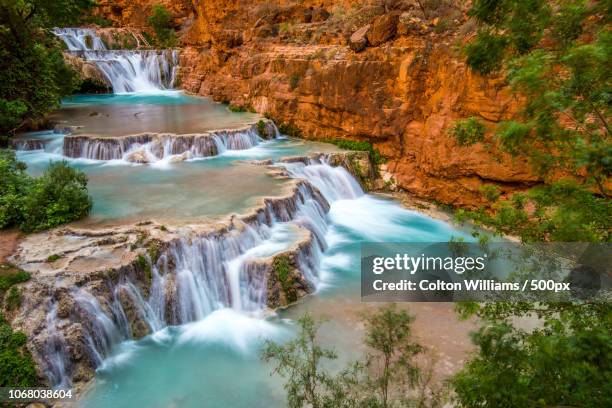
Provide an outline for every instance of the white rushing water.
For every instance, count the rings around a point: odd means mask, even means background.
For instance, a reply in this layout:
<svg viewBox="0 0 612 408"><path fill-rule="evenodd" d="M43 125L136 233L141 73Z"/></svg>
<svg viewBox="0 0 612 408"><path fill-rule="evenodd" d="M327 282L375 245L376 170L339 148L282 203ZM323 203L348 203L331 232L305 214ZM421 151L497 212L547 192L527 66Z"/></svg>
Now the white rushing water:
<svg viewBox="0 0 612 408"><path fill-rule="evenodd" d="M69 137L64 139L63 153L66 157L106 161L111 160L121 160L126 162L147 163L165 163L177 160L184 160L208 157L220 155L228 151L245 150L255 147L263 141L255 125L245 129L216 131L202 134L192 135L139 135L120 138L107 138Z"/></svg>
<svg viewBox="0 0 612 408"><path fill-rule="evenodd" d="M108 50L101 38L100 39L92 29L70 28L58 28L53 31L66 45L69 51L82 57L87 61L94 62L112 86L113 92L117 94L130 93L156 93L161 91L174 89L178 67L178 54L176 50Z"/></svg>
<svg viewBox="0 0 612 408"><path fill-rule="evenodd" d="M297 254L299 269L310 286L315 289L322 283L319 274L321 255L327 247L328 217L329 203L338 200L352 200L364 194L358 184L345 169L332 167L322 162L315 162L310 165L298 164L283 164L294 178L304 178L306 183L299 184L295 201L270 204L265 212L260 213L257 220L248 224L236 219L229 231L221 234L199 236L186 232L181 240L174 242L154 263L148 260L151 270L150 288L144 291L127 276L112 288L113 298L105 299L94 296L83 289L75 289L72 294L76 307L73 311L82 323L85 333L85 345L95 366L101 366L113 348L123 341L131 339L134 315L147 326L147 333L158 333L170 326L187 325L207 320L211 315L230 308L234 313L225 316L261 318L267 309L267 267L262 268L259 260L285 251L302 235L297 226L308 229L313 236L312 244ZM56 385L65 384L66 379L72 377L56 335L50 337L49 349L55 353L49 357L52 362L48 377ZM190 326L185 335L190 339L199 332L198 327L210 330L208 323L203 326Z"/></svg>

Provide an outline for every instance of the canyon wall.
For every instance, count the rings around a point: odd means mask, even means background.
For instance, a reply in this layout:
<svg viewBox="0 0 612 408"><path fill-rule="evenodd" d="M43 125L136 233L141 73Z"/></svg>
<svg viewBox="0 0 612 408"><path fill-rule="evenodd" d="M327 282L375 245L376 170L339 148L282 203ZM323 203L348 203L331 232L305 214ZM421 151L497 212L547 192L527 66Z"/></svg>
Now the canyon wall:
<svg viewBox="0 0 612 408"><path fill-rule="evenodd" d="M495 182L505 194L538 183L526 162L511 158L497 151L491 138L472 147L459 147L449 133L449 127L458 119L475 116L491 125L513 115L520 103L501 78L484 78L467 68L460 47L473 35L474 27L466 14L467 4L442 0L416 1L389 0L355 1L283 1L195 0L190 1L162 1L172 13L181 44L181 81L185 90L263 113L305 138L322 140L335 138L370 141L387 159L384 169L391 173L398 187L421 197L456 206L473 207L485 204L479 187ZM157 0L102 1L101 12L117 25L146 28L146 14Z"/></svg>

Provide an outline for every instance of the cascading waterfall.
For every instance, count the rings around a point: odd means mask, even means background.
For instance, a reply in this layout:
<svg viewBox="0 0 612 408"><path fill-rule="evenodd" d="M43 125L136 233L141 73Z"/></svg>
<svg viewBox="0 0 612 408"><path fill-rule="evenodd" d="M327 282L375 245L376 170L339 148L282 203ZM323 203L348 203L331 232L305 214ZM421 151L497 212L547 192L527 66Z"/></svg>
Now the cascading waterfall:
<svg viewBox="0 0 612 408"><path fill-rule="evenodd" d="M95 33L93 29L79 28L57 28L53 30L54 34L64 41L69 51L83 51L87 50L96 51L102 51L106 50L106 47L101 39Z"/></svg>
<svg viewBox="0 0 612 408"><path fill-rule="evenodd" d="M356 199L364 194L363 190L355 178L347 171L342 167L332 167L328 163L324 156L321 160L311 160L308 165L299 162L295 163L287 163L283 165L292 177L305 179L317 187L329 202L332 202L341 199Z"/></svg>
<svg viewBox="0 0 612 408"><path fill-rule="evenodd" d="M132 337L128 314L135 312L138 318L146 323L151 333L172 325L178 325L201 320L216 310L230 308L246 313L260 313L266 309L266 275L257 261L288 249L297 234L295 225L306 228L314 237L309 248L302 250L297 256L300 270L307 281L315 288L319 282L318 270L320 253L326 249L327 213L331 201L358 198L363 192L358 184L346 170L340 167L333 168L325 162L315 161L308 165L301 163L283 163L291 177L305 179L297 185L295 199L282 201L282 205L269 202L265 210L258 213L256 218L248 223L235 218L227 232L211 235L187 235L171 244L151 267L151 284L146 296L141 289L127 278L113 287L113 298L100 299L82 289L74 290L73 297L77 305L76 311L87 333L85 343L96 366L100 365L113 346ZM57 382L58 376L50 375L52 381ZM129 298L129 312L125 307Z"/></svg>
<svg viewBox="0 0 612 408"><path fill-rule="evenodd" d="M184 159L198 158L215 156L230 150L246 150L258 145L262 140L259 134L257 127L254 125L247 128L234 130L224 130L192 135L166 135L148 134L129 136L118 138L97 138L73 136L64 138L64 155L73 158L85 158L95 160L123 160L129 162L144 162L151 163L180 156ZM276 133L276 126L269 122L272 128Z"/></svg>
<svg viewBox="0 0 612 408"><path fill-rule="evenodd" d="M48 336L45 345L44 365L48 376L51 383L59 387L64 387L70 385L70 377L68 373L70 370L70 362L67 356L67 344L62 334L57 328L57 304L53 303L46 319L46 325Z"/></svg>
<svg viewBox="0 0 612 408"><path fill-rule="evenodd" d="M69 28L63 28L52 31L68 46L68 51L96 64L112 86L114 93L132 93L136 92L153 93L174 88L178 66L178 54L176 50L108 50L101 39L92 29Z"/></svg>
<svg viewBox="0 0 612 408"><path fill-rule="evenodd" d="M73 297L78 307L77 313L81 315L81 320L86 328L87 335L86 340L90 355L95 361L95 365L100 365L113 346L122 340L131 338L131 333L127 327L124 310L123 312L122 308L113 307L111 317L103 309L98 299L86 291L79 288L74 294ZM117 306L116 301L114 306Z"/></svg>

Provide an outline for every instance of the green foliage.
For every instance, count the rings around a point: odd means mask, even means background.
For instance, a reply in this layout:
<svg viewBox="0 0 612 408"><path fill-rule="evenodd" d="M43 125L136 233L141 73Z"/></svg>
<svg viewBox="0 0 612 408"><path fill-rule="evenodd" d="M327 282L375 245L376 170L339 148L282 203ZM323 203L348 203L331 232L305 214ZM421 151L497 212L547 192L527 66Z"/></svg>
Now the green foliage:
<svg viewBox="0 0 612 408"><path fill-rule="evenodd" d="M284 135L286 135L292 137L298 138L302 137L302 133L300 129L293 124L291 123L281 123L279 127L279 132Z"/></svg>
<svg viewBox="0 0 612 408"><path fill-rule="evenodd" d="M18 287L11 287L5 297L4 301L6 309L10 311L15 310L21 305L21 293Z"/></svg>
<svg viewBox="0 0 612 408"><path fill-rule="evenodd" d="M176 46L176 35L174 29L172 16L168 10L162 5L153 5L151 16L147 19L149 24L155 33L158 43L163 47L170 48Z"/></svg>
<svg viewBox="0 0 612 408"><path fill-rule="evenodd" d="M0 294L4 294L8 290L15 284L22 283L28 281L31 277L29 273L14 267L10 265L1 265L0 272Z"/></svg>
<svg viewBox="0 0 612 408"><path fill-rule="evenodd" d="M39 119L58 105L61 97L73 92L77 84L76 76L72 70L66 66L63 60L59 43L46 29L77 23L81 13L93 5L92 0L20 0L16 1L2 0L0 4L0 77L0 134L12 134L25 124L27 119Z"/></svg>
<svg viewBox="0 0 612 408"><path fill-rule="evenodd" d="M20 124L21 120L27 112L28 108L24 101L20 99L9 101L4 99L0 99L0 129L14 129Z"/></svg>
<svg viewBox="0 0 612 408"><path fill-rule="evenodd" d="M551 20L551 9L546 0L475 0L469 12L481 25L481 29L478 34L476 39L468 48L468 63L470 63L470 49L472 45L481 44L472 49L476 58L472 61L477 64L471 66L484 74L489 73L502 65L497 63L502 59L505 49L512 53L523 54L529 51L538 44ZM486 51L492 52L491 56L486 56Z"/></svg>
<svg viewBox="0 0 612 408"><path fill-rule="evenodd" d="M505 47L507 42L504 38L483 30L473 42L467 45L466 52L468 65L482 74L488 74L497 70L501 67L501 62Z"/></svg>
<svg viewBox="0 0 612 408"><path fill-rule="evenodd" d="M9 150L0 150L0 224L0 228L5 228L17 226L24 231L38 231L50 228L85 217L93 205L87 191L87 176L79 170L70 168L65 162L51 164L42 176L38 178L32 178L25 173L26 165L17 161L14 152Z"/></svg>
<svg viewBox="0 0 612 408"><path fill-rule="evenodd" d="M238 113L246 112L247 111L245 107L243 106L236 105L232 104L230 104L229 103L228 108L231 112Z"/></svg>
<svg viewBox="0 0 612 408"><path fill-rule="evenodd" d="M319 326L310 315L305 315L298 320L300 331L297 338L282 345L270 341L266 342L262 357L267 362L272 361L276 363L273 372L289 379L284 386L287 393L287 403L289 408L299 408L309 406L314 408L331 407L332 396L328 392L330 387L334 382L333 376L320 368L321 360L333 360L338 357L334 351L320 347L316 339L316 334Z"/></svg>
<svg viewBox="0 0 612 408"><path fill-rule="evenodd" d="M300 330L297 338L282 345L268 341L263 352L263 360L275 362L273 372L287 378L285 389L287 393L287 405L292 408L310 407L317 408L369 408L418 407L427 408L442 407L444 402L444 394L441 388L430 387L431 373L424 373L414 361L414 357L424 349L412 341L410 326L413 319L408 313L392 306L382 307L375 312L362 316L367 330L363 341L369 350L364 360L350 364L336 375L321 367L327 362L337 360L337 354L332 350L322 348L317 341L317 331L319 326L310 315L306 315L298 320Z"/></svg>
<svg viewBox="0 0 612 408"><path fill-rule="evenodd" d="M300 79L301 79L299 74L295 73L291 75L289 79L289 89L292 91L296 89L299 83Z"/></svg>
<svg viewBox="0 0 612 408"><path fill-rule="evenodd" d="M484 140L485 128L483 124L475 117L470 117L468 119L457 121L451 129L451 135L455 137L459 146L471 146Z"/></svg>
<svg viewBox="0 0 612 408"><path fill-rule="evenodd" d="M264 121L263 120L259 120L257 123L257 127L258 133L260 136L261 137L266 137L266 125Z"/></svg>
<svg viewBox="0 0 612 408"><path fill-rule="evenodd" d="M152 271L151 265L150 264L147 260L144 255L140 254L139 254L135 261L137 266L140 270L144 272L145 282L148 286L151 284L153 276Z"/></svg>
<svg viewBox="0 0 612 408"><path fill-rule="evenodd" d="M515 193L510 200L499 200L494 204L492 213L481 210L460 213L460 216L466 216L482 224L495 227L500 232L518 235L523 242L538 242L545 241L568 242L609 242L612 238L612 204L609 199L596 196L582 186L570 181L560 181L551 184L537 187L525 193Z"/></svg>
<svg viewBox="0 0 612 408"><path fill-rule="evenodd" d="M295 289L293 286L293 281L290 275L292 270L289 259L286 255L276 256L273 263L273 267L276 274L279 282L288 302L291 303L297 301L297 294Z"/></svg>
<svg viewBox="0 0 612 408"><path fill-rule="evenodd" d="M484 321L484 326L473 334L473 340L480 352L452 380L459 407L541 407L566 406L599 407L612 405L612 396L609 392L609 385L612 380L612 312L608 304L568 304L506 303L501 302L482 305L471 303L459 306L459 311L464 317L476 315ZM524 330L511 323L519 318L532 318L538 317L542 323L532 330Z"/></svg>
<svg viewBox="0 0 612 408"><path fill-rule="evenodd" d="M50 263L54 262L62 258L61 257L61 256L57 254L53 254L48 257L46 261Z"/></svg>
<svg viewBox="0 0 612 408"><path fill-rule="evenodd" d="M369 152L372 163L376 165L382 164L386 161L378 149L374 148L372 144L368 142L364 141L356 141L344 139L325 139L323 142L333 144L342 149L348 150L359 151L365 151Z"/></svg>
<svg viewBox="0 0 612 408"><path fill-rule="evenodd" d="M5 321L3 316L0 313L0 387L33 387L39 385L35 365L29 352L26 347L26 343L27 339L25 334L21 332L14 332L9 324Z"/></svg>
<svg viewBox="0 0 612 408"><path fill-rule="evenodd" d="M468 64L485 75L502 67L512 88L521 98L524 107L513 119L497 124L494 138L500 150L516 157L526 159L545 185L493 205L493 212L478 211L466 214L503 232L514 233L529 241L546 240L584 241L610 240L609 193L606 186L612 175L612 146L609 122L610 114L610 57L612 53L612 34L603 15L609 12L610 2L587 2L582 0L550 3L543 0L476 0L469 13L480 23L480 31L475 41L467 46ZM481 139L483 127L471 118L454 125L453 132L461 145L470 145ZM559 181L561 175L575 182Z"/></svg>
<svg viewBox="0 0 612 408"><path fill-rule="evenodd" d="M92 206L92 201L87 190L87 177L82 171L69 167L66 162L51 163L42 177L33 179L32 184L24 200L22 217L23 221L19 227L25 231L39 231L55 227L87 216Z"/></svg>
<svg viewBox="0 0 612 408"><path fill-rule="evenodd" d="M480 191L487 200L491 202L494 202L498 200L500 196L500 189L496 185L488 184L481 187Z"/></svg>
<svg viewBox="0 0 612 408"><path fill-rule="evenodd" d="M31 180L25 171L26 167L25 164L16 160L15 153L11 150L0 150L0 229L6 228L11 226L18 225L22 220L22 211L24 199L27 194Z"/></svg>
<svg viewBox="0 0 612 408"><path fill-rule="evenodd" d="M365 317L366 329L365 343L371 350L366 359L366 366L374 373L367 379L367 383L377 395L375 406L386 407L394 405L390 401L402 399L402 388L397 386L405 381L412 386L416 385L420 372L413 358L424 350L420 345L412 341L411 330L412 317L404 310L398 310L394 304L389 306L380 308L377 312Z"/></svg>

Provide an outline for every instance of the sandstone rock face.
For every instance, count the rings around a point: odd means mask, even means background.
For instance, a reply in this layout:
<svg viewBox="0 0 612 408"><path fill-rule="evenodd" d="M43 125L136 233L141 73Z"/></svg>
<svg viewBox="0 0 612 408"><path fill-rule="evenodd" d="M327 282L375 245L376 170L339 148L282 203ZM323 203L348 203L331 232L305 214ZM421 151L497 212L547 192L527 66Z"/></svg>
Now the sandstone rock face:
<svg viewBox="0 0 612 408"><path fill-rule="evenodd" d="M457 206L474 207L486 204L479 189L485 184L496 183L504 194L523 189L539 182L525 162L511 158L497 151L491 138L472 147L458 147L448 130L456 120L472 116L478 117L489 126L509 118L517 111L520 103L501 78L484 78L469 70L455 44L466 42L471 34L465 7L441 7L424 13L414 1L305 0L301 2L283 0L250 2L211 0L193 0L188 7L173 5L177 22L184 21L180 28L182 49L180 74L183 88L190 92L239 105L249 105L259 112L268 114L276 121L300 130L303 137L311 139L344 138L371 142L387 159L385 172L396 187L422 197ZM151 7L152 0L136 0L122 12L122 24L137 26L140 20L126 10Z"/></svg>

